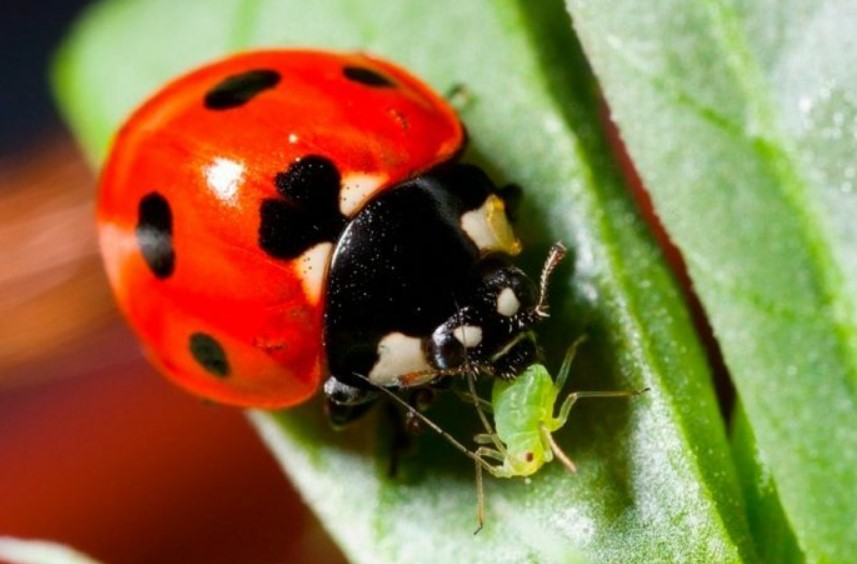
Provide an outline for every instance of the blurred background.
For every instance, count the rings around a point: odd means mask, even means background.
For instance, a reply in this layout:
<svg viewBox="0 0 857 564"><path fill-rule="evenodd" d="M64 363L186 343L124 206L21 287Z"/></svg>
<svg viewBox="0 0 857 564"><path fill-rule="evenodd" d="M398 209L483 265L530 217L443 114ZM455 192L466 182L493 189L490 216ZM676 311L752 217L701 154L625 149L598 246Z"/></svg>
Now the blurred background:
<svg viewBox="0 0 857 564"><path fill-rule="evenodd" d="M93 214L95 175L74 144L51 103L47 75L51 55L74 19L89 2L78 0L0 1L0 68L4 82L0 91L0 278L0 536L47 539L67 544L105 562L264 562L339 561L343 558L309 513L239 411L205 405L168 384L143 360L134 338L117 315L97 254Z"/></svg>

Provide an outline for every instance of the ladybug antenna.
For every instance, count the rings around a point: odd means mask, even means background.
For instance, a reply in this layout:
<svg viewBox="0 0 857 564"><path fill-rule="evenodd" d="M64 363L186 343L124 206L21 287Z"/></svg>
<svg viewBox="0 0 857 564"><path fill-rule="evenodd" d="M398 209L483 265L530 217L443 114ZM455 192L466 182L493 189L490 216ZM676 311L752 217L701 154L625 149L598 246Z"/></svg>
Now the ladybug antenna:
<svg viewBox="0 0 857 564"><path fill-rule="evenodd" d="M551 275L567 253L566 247L561 242L555 242L550 248L541 273L539 289L539 298L534 310L537 316L544 318L548 317L547 293Z"/></svg>

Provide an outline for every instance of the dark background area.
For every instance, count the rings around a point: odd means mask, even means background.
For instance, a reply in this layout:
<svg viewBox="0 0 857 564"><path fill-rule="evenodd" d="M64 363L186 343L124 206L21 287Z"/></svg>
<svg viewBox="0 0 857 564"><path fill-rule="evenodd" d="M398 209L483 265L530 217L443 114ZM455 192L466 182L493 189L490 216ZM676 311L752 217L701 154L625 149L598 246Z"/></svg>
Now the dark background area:
<svg viewBox="0 0 857 564"><path fill-rule="evenodd" d="M51 55L70 23L90 1L84 0L3 0L0 4L0 68L2 72L2 82L0 86L0 156L19 155L38 140L43 139L60 128L60 119L52 103L48 84L47 71Z"/></svg>

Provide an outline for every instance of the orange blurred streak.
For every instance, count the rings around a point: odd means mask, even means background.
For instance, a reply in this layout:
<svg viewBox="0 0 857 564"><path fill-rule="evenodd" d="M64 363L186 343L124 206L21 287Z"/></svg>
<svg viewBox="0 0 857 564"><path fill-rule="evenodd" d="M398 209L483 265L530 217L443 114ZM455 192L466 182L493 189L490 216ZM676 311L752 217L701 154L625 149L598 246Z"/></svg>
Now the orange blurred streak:
<svg viewBox="0 0 857 564"><path fill-rule="evenodd" d="M12 367L43 357L45 353L69 343L110 320L114 311L97 256L92 200L93 177L75 149L68 142L56 141L31 154L24 161L0 163L0 264L5 265L0 274L0 386L9 384L15 373Z"/></svg>

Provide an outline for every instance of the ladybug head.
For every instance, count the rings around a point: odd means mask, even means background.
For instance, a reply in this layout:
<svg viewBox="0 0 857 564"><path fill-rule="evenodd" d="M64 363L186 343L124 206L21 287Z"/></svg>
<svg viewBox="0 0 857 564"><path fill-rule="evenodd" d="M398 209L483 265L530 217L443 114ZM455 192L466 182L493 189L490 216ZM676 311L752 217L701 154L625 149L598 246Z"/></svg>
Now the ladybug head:
<svg viewBox="0 0 857 564"><path fill-rule="evenodd" d="M469 301L434 331L428 344L428 360L442 373L453 373L472 369L505 379L513 379L528 366L536 361L538 352L533 327L547 315L545 296L549 276L566 251L561 245L554 245L544 267L540 288L520 269L511 264L507 256L499 255L485 259L480 263L480 282Z"/></svg>

